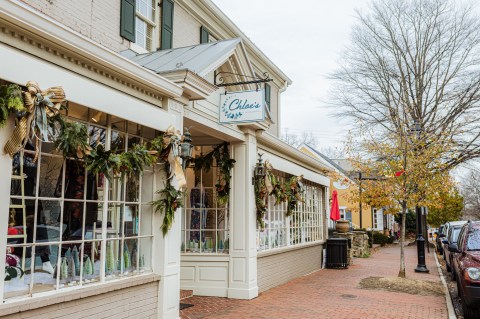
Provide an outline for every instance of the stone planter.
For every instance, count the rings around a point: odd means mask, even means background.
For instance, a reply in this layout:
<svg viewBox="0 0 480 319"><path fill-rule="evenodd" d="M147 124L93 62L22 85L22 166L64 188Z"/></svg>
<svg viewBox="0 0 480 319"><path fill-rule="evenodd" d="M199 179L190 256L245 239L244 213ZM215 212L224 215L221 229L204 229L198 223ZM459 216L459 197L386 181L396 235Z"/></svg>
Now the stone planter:
<svg viewBox="0 0 480 319"><path fill-rule="evenodd" d="M349 225L349 221L347 220L339 220L337 221L336 222L336 231L339 233L347 233L350 227Z"/></svg>

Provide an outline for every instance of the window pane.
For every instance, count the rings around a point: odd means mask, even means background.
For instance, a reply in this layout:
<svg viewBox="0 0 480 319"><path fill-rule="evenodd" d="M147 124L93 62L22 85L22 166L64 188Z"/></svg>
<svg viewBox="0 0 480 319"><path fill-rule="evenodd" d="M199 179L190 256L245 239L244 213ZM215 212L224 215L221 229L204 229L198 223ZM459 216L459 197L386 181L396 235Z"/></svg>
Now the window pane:
<svg viewBox="0 0 480 319"><path fill-rule="evenodd" d="M137 205L126 205L125 208L124 218L125 222L125 229L124 236L138 236L139 218L139 206Z"/></svg>
<svg viewBox="0 0 480 319"><path fill-rule="evenodd" d="M61 197L62 184L63 158L49 156L45 154L42 154L41 159L40 171L39 188L39 197Z"/></svg>
<svg viewBox="0 0 480 319"><path fill-rule="evenodd" d="M153 270L152 269L152 237L146 237L148 238L143 238L139 239L139 243L138 264L138 268L140 273Z"/></svg>

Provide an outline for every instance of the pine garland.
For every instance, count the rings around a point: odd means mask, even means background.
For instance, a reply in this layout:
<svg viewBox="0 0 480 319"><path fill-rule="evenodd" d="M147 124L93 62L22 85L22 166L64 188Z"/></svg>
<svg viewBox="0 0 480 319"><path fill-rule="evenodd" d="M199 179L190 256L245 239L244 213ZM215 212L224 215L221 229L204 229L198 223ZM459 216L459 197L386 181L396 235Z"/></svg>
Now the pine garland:
<svg viewBox="0 0 480 319"><path fill-rule="evenodd" d="M4 85L0 85L0 128L4 127L8 118L9 114L15 112L20 114L26 110L23 101L22 93L22 89L19 85L15 84L8 84Z"/></svg>
<svg viewBox="0 0 480 319"><path fill-rule="evenodd" d="M230 158L229 148L229 144L225 142L217 146L210 152L203 156L195 157L195 170L199 171L202 170L209 171L213 165L213 161L215 160L219 169L219 176L218 183L215 185L217 194L217 200L220 205L224 205L228 203L229 199L231 186L230 187L231 175L231 170L234 166L235 160Z"/></svg>
<svg viewBox="0 0 480 319"><path fill-rule="evenodd" d="M275 204L276 206L286 201L287 207L286 216L291 216L298 203L299 203L304 201L303 194L304 193L302 181L303 179L303 175L299 176L293 176L287 181L283 183L276 178L272 171L273 169L272 165L267 160L264 164L266 173L266 177L255 181L254 188L256 208L257 222L261 229L264 229L264 218L267 211L267 207L266 202L269 196L275 196ZM271 184L267 187L267 181ZM268 189L270 187L270 192Z"/></svg>

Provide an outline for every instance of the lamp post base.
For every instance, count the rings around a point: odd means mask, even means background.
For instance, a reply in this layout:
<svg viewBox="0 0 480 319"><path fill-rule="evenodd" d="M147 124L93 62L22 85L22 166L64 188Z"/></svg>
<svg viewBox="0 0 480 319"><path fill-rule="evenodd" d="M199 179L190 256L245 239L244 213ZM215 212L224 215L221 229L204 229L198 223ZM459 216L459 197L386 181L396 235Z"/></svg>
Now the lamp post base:
<svg viewBox="0 0 480 319"><path fill-rule="evenodd" d="M416 269L415 267L415 272L422 273L429 273L429 271L426 266L425 261L425 240L421 234L418 234L417 239L417 249L418 261Z"/></svg>
<svg viewBox="0 0 480 319"><path fill-rule="evenodd" d="M429 273L429 271L426 267L425 265L417 265L416 269L415 267L415 272L420 273Z"/></svg>

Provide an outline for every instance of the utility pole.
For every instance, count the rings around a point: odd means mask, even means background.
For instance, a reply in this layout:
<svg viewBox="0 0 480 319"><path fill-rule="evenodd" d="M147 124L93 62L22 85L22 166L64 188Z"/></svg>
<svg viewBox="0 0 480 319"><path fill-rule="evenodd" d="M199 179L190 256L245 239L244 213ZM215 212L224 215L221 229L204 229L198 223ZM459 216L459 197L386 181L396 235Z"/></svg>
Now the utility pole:
<svg viewBox="0 0 480 319"><path fill-rule="evenodd" d="M362 221L362 172L359 172L359 213L360 221L359 226L360 224L360 228L363 228ZM372 222L373 224L373 219Z"/></svg>

